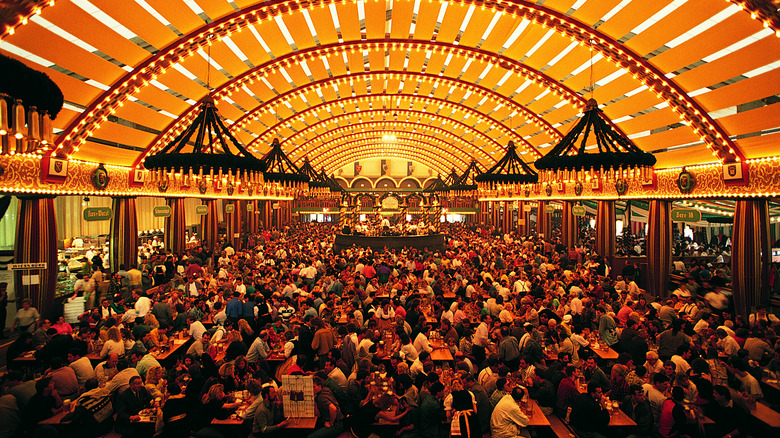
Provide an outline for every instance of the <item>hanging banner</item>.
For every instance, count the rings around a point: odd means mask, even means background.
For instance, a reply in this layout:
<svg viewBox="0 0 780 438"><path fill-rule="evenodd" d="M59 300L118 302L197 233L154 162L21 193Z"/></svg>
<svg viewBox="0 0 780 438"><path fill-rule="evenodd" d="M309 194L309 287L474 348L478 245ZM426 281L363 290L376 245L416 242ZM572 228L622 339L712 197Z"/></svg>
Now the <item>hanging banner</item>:
<svg viewBox="0 0 780 438"><path fill-rule="evenodd" d="M701 219L701 212L697 210L693 209L673 209L671 212L672 221L677 222L699 222Z"/></svg>
<svg viewBox="0 0 780 438"><path fill-rule="evenodd" d="M554 213L556 209L555 208L553 205L546 205L545 208L545 212L548 213Z"/></svg>
<svg viewBox="0 0 780 438"><path fill-rule="evenodd" d="M208 206L204 205L197 205L195 211L197 215L204 215L208 214Z"/></svg>
<svg viewBox="0 0 780 438"><path fill-rule="evenodd" d="M573 206L571 210L573 216L583 216L587 213L585 207L581 206Z"/></svg>
<svg viewBox="0 0 780 438"><path fill-rule="evenodd" d="M93 207L89 208L85 208L83 211L83 219L88 222L97 221L106 221L112 219L112 211L110 207Z"/></svg>
<svg viewBox="0 0 780 438"><path fill-rule="evenodd" d="M153 209L153 213L154 217L170 217L171 215L171 209L170 207L166 205L167 206L155 206Z"/></svg>
<svg viewBox="0 0 780 438"><path fill-rule="evenodd" d="M226 204L225 207L225 213L233 213L235 210L235 204Z"/></svg>

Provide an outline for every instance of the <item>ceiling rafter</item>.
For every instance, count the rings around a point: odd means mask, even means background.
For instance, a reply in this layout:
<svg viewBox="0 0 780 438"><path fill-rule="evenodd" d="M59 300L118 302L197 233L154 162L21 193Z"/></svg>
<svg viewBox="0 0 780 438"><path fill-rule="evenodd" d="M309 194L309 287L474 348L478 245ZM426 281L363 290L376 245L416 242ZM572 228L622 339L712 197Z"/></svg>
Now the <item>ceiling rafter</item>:
<svg viewBox="0 0 780 438"><path fill-rule="evenodd" d="M386 126L381 129L358 132L351 130L363 125L369 126L370 124L364 123L341 128L329 131L327 134L319 137L335 137L334 139L325 141L321 144L308 151L306 156L317 156L311 159L313 163L314 159L319 161L321 156L327 156L330 152L344 147L344 144L331 145L336 141L350 138L356 136L361 136L364 138L375 138L372 134L376 132L382 132L391 133L406 139L412 139L416 138L423 143L428 144L442 155L453 157L454 161L461 162L464 169L468 166L468 162L458 155L448 150L447 146L451 147L453 144L443 142L438 138L431 135L405 131L398 131L390 129ZM440 128L434 128L428 127L426 131L434 130L438 132L445 131ZM464 141L456 136L452 136L455 141ZM317 152L322 148L328 147L333 146L326 149L325 152ZM387 124L391 127L401 124L399 123ZM469 160L475 157L467 154ZM443 146L434 145L440 142Z"/></svg>

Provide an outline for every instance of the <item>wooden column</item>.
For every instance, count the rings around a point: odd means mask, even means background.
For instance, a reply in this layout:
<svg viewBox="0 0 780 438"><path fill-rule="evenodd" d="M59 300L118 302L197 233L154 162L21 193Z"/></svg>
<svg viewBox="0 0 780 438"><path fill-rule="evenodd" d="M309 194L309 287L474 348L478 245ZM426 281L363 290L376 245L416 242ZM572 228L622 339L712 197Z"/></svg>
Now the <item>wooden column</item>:
<svg viewBox="0 0 780 438"><path fill-rule="evenodd" d="M165 235L164 237L165 249L177 254L183 254L186 248L186 235L185 212L185 202L184 198L166 198L166 203L171 209L171 215L165 219Z"/></svg>
<svg viewBox="0 0 780 438"><path fill-rule="evenodd" d="M518 205L518 219L517 226L518 234L522 236L526 236L530 234L530 213L525 211L525 206L528 205L526 201L520 201Z"/></svg>
<svg viewBox="0 0 780 438"><path fill-rule="evenodd" d="M671 218L671 201L650 200L648 214L648 233L646 241L647 255L647 290L652 296L661 297L669 296L668 286L672 263L673 225Z"/></svg>
<svg viewBox="0 0 780 438"><path fill-rule="evenodd" d="M769 300L768 282L771 253L769 234L768 204L766 199L742 199L736 201L735 207L731 262L732 266L732 285L733 297L736 314L745 318L752 311L752 307L758 304L768 304Z"/></svg>
<svg viewBox="0 0 780 438"><path fill-rule="evenodd" d="M240 249L241 218L241 211L242 203L237 200L226 204L226 208L229 204L233 207L228 207L225 211L225 217L227 236L227 242L230 242L236 250ZM228 213L227 209L232 209L232 211Z"/></svg>
<svg viewBox="0 0 780 438"><path fill-rule="evenodd" d="M251 200L246 202L247 206L245 207L246 219L246 229L249 233L253 235L258 233L259 229L260 213L259 206L259 202L256 200ZM252 211L249 210L251 204Z"/></svg>
<svg viewBox="0 0 780 438"><path fill-rule="evenodd" d="M610 200L599 200L597 204L596 229L596 250L599 255L603 257L613 257L615 253L616 237L615 202Z"/></svg>
<svg viewBox="0 0 780 438"><path fill-rule="evenodd" d="M112 199L112 209L113 213L110 225L110 233L109 256L112 271L116 273L123 265L127 270L137 265L138 247L138 233L135 197L116 197Z"/></svg>
<svg viewBox="0 0 780 438"><path fill-rule="evenodd" d="M57 280L57 244L56 221L53 197L29 196L19 196L19 202L14 250L14 263L45 263L47 268L31 271L15 271L14 276L16 284L17 298L17 306L21 309L21 300L29 297L32 301L32 307L37 308L40 314L45 318L53 311L52 307ZM23 274L39 275L39 284L23 285Z"/></svg>

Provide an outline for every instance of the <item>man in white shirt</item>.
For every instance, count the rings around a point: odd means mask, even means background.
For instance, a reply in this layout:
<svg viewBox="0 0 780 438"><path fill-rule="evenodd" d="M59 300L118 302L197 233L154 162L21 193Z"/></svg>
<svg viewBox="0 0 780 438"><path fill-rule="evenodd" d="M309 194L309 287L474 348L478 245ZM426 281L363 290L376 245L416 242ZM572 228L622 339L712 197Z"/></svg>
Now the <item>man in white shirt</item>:
<svg viewBox="0 0 780 438"><path fill-rule="evenodd" d="M247 361L251 363L255 363L260 361L260 359L266 359L270 350L270 348L267 342L267 332L264 331L260 333L260 335L251 345L246 356Z"/></svg>
<svg viewBox="0 0 780 438"><path fill-rule="evenodd" d="M426 325L424 329L419 332L413 343L414 346L418 353L425 351L429 353L433 352L433 348L430 343L428 337L429 332L430 334L430 326Z"/></svg>
<svg viewBox="0 0 780 438"><path fill-rule="evenodd" d="M197 317L193 315L189 315L187 318L189 325L189 335L196 341L200 340L203 334L203 333L207 331L205 327L201 322L197 320Z"/></svg>
<svg viewBox="0 0 780 438"><path fill-rule="evenodd" d="M336 364L336 360L332 357L328 356L324 361L323 371L327 373L328 377L334 380L342 389L346 391L347 385L347 379L343 372Z"/></svg>
<svg viewBox="0 0 780 438"><path fill-rule="evenodd" d="M99 387L104 387L106 384L117 372L118 355L114 353L108 355L107 360L99 363L94 369L94 376L97 378Z"/></svg>
<svg viewBox="0 0 780 438"><path fill-rule="evenodd" d="M95 376L95 372L90 361L86 356L82 357L80 354L79 350L74 348L69 350L67 358L71 369L72 369L76 375L79 386L83 386L88 379Z"/></svg>
<svg viewBox="0 0 780 438"><path fill-rule="evenodd" d="M142 292L138 290L134 290L132 294L134 299L136 300L135 303L134 308L138 317L145 317L147 313L149 313L151 306L151 300Z"/></svg>
<svg viewBox="0 0 780 438"><path fill-rule="evenodd" d="M135 367L131 366L127 358L123 358L117 362L117 368L118 372L107 382L105 387L109 394L119 394L129 387L129 382L132 377L136 376L141 377Z"/></svg>
<svg viewBox="0 0 780 438"><path fill-rule="evenodd" d="M527 437L531 436L527 428L529 424L529 419L523 412L519 406L520 401L527 397L525 389L521 387L514 387L511 394L508 394L501 398L493 410L490 420L491 438L512 438L520 436Z"/></svg>

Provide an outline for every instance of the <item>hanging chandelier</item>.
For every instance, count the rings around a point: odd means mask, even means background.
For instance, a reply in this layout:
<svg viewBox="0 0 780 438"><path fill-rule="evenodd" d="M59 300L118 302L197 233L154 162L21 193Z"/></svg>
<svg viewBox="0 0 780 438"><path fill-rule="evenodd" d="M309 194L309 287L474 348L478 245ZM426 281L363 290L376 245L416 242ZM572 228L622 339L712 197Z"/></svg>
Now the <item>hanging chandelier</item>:
<svg viewBox="0 0 780 438"><path fill-rule="evenodd" d="M448 195L455 197L472 197L476 195L478 187L475 178L483 173L481 169L478 166L477 161L472 159L469 165L462 175L448 187Z"/></svg>
<svg viewBox="0 0 780 438"><path fill-rule="evenodd" d="M507 144L505 156L486 172L482 174L475 176L474 180L477 184L480 197L501 198L511 198L520 192L525 186L536 183L539 178L537 173L521 159L517 153L514 143L511 141Z"/></svg>
<svg viewBox="0 0 780 438"><path fill-rule="evenodd" d="M264 176L266 181L276 184L277 188L289 193L294 196L299 196L309 191L309 185L310 177L304 173L290 160L281 147L278 139L274 139L271 146L271 150L260 160L265 167Z"/></svg>
<svg viewBox="0 0 780 438"><path fill-rule="evenodd" d="M589 180L595 178L600 178L606 181L629 180L647 177L647 173L652 171L652 167L656 162L655 156L640 149L624 136L615 131L609 121L599 109L596 100L591 98L588 102L585 111L579 121L549 153L535 162L535 166L540 172L540 181L546 183L553 183ZM588 149L597 149L597 152L587 152ZM595 139L589 146L588 138ZM582 139L578 147L577 142L581 136Z"/></svg>
<svg viewBox="0 0 780 438"><path fill-rule="evenodd" d="M169 182L174 181L185 187L197 183L202 194L207 190L208 185L214 184L215 190L221 190L223 184L227 184L229 194L232 194L233 188L247 189L250 193L264 183L263 172L265 168L263 163L247 151L246 147L230 133L218 112L211 96L206 96L201 103L200 111L191 125L158 152L147 157L144 162L144 167L151 171L151 181L161 187L166 187Z"/></svg>
<svg viewBox="0 0 780 438"><path fill-rule="evenodd" d="M325 172L323 166L321 172L317 172L311 165L307 157L305 158L303 164L300 168L300 173L309 177L308 190L308 196L324 199L340 197L340 191L334 191L330 181Z"/></svg>

